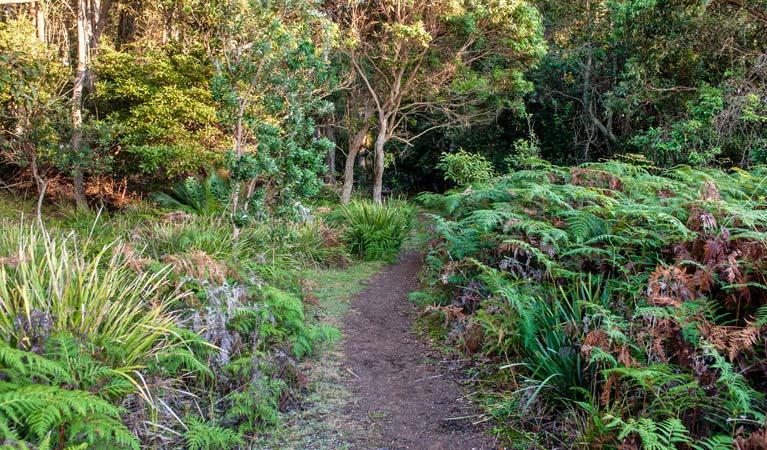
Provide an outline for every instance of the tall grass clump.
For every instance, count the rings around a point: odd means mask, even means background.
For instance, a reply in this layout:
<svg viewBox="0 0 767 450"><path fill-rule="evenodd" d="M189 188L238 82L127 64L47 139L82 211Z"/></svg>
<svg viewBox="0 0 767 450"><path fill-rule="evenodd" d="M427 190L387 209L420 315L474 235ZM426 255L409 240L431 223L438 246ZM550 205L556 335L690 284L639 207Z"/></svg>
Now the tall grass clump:
<svg viewBox="0 0 767 450"><path fill-rule="evenodd" d="M182 297L168 282L168 269L138 273L119 252L112 252L118 243L106 246L94 255L85 251L74 235L60 236L21 224L3 223L5 232L0 238L0 378L0 429L10 442L42 448L66 448L72 445L87 444L96 448L140 448L139 440L121 420L128 411L122 405L132 395L153 408L154 401L146 380L148 365L173 354L193 365L202 366L188 350L186 338L192 336L179 330L179 318L174 308Z"/></svg>
<svg viewBox="0 0 767 450"><path fill-rule="evenodd" d="M403 202L397 201L388 201L380 204L370 201L353 201L341 207L339 220L344 228L344 239L351 253L366 260L392 260L410 232L415 214L414 209Z"/></svg>
<svg viewBox="0 0 767 450"><path fill-rule="evenodd" d="M180 298L168 284L167 269L151 272L136 273L129 267L118 253L112 253L113 245L105 247L94 256L84 259L75 237L56 237L34 228L5 224L6 233L0 236L0 251L4 254L0 268L0 338L11 345L24 346L44 339L48 333L67 332L88 338L100 345L119 345L123 351L118 361L126 366L138 364L166 349L167 338L172 332L176 318L170 306Z"/></svg>

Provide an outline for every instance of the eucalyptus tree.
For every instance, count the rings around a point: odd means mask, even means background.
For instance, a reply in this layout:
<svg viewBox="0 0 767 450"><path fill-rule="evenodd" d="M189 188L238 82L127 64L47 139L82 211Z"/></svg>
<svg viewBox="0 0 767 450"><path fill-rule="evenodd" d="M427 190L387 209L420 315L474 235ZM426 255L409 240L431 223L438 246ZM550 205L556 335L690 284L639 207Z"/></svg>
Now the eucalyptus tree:
<svg viewBox="0 0 767 450"><path fill-rule="evenodd" d="M540 58L544 51L539 14L534 7L522 0L431 0L383 0L379 1L335 0L326 5L326 9L341 30L341 50L348 60L359 84L362 97L356 104L370 104L373 112L375 135L373 146L375 158L373 197L375 201L381 202L386 143L396 141L409 145L413 139L438 128L469 124L492 119L502 108L531 87L523 78L523 72ZM415 133L408 132L409 125L420 118L428 118L431 125ZM364 130L367 122L363 111L360 130Z"/></svg>

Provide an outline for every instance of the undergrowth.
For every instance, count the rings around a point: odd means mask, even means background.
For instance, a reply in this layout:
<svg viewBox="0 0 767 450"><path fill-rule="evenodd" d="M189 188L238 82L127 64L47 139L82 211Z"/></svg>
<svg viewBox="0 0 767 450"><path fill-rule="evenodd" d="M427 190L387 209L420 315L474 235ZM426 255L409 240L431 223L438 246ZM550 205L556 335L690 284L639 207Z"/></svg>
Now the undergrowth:
<svg viewBox="0 0 767 450"><path fill-rule="evenodd" d="M427 257L427 290L418 296L446 328L445 337L475 358L486 382L478 398L487 404L487 415L501 424L508 440L526 439L530 446L584 448L765 448L767 297L767 242L766 171L695 169L683 166L666 171L609 162L566 168L531 159L509 175L444 194L421 194L420 201L441 214L433 216L436 238Z"/></svg>
<svg viewBox="0 0 767 450"><path fill-rule="evenodd" d="M158 212L146 204L129 205L129 214L86 211L47 214L45 230L7 213L0 248L0 447L15 449L147 448L170 449L252 448L263 435L278 426L285 415L302 406L309 385L300 362L341 337L337 327L310 319L305 312L317 302L306 271L347 265L352 259L344 237L345 223L330 224L312 214L297 222L275 218L243 225L236 230L216 199L216 184L193 185L166 204L182 211Z"/></svg>

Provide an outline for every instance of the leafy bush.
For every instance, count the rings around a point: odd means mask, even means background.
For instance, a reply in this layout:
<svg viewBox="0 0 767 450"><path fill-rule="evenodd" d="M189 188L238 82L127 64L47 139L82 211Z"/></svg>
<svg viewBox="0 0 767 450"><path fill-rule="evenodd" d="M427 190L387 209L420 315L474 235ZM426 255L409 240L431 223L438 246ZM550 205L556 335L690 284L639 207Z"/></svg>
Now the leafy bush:
<svg viewBox="0 0 767 450"><path fill-rule="evenodd" d="M445 179L453 182L460 186L465 186L472 183L483 182L490 180L494 172L492 164L488 161L482 155L469 153L461 149L455 153L442 153L439 162L436 167L445 172Z"/></svg>
<svg viewBox="0 0 767 450"><path fill-rule="evenodd" d="M351 253L366 260L393 259L409 233L414 219L414 210L404 202L391 201L380 204L370 201L354 201L340 208L340 220L344 228L344 239L348 246Z"/></svg>
<svg viewBox="0 0 767 450"><path fill-rule="evenodd" d="M117 138L124 150L117 156L117 172L129 175L142 174L153 176L160 172L175 180L188 173L195 172L208 165L222 162L224 136L216 125L217 113L209 87L212 66L206 63L202 53L193 51L183 54L172 49L158 50L145 49L145 51L132 53L114 50L105 45L101 49L95 68L99 75L96 102L101 113L106 115L119 129Z"/></svg>

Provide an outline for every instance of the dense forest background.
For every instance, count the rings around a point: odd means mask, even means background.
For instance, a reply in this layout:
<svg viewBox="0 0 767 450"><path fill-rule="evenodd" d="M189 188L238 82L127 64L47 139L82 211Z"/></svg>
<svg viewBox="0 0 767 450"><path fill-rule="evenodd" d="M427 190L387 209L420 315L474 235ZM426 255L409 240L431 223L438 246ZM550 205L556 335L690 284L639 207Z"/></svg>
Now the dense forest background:
<svg viewBox="0 0 767 450"><path fill-rule="evenodd" d="M445 188L437 164L440 153L463 149L484 155L502 172L511 158L534 153L556 163L571 164L610 158L637 160L662 167L684 164L747 167L765 162L767 114L767 6L763 2L648 0L638 1L436 2L408 5L294 2L98 1L49 2L2 1L0 29L3 183L69 198L84 206L89 199L119 205L127 195L149 192L169 183L223 169L239 184L242 204L264 212L318 191L318 173L329 183L344 182L343 198L349 200L354 176L380 199L382 189L400 192Z"/></svg>

